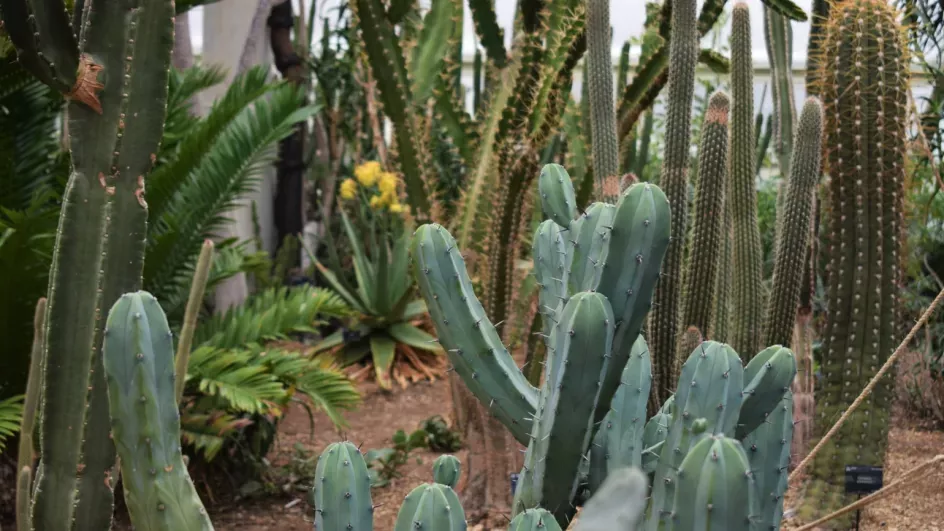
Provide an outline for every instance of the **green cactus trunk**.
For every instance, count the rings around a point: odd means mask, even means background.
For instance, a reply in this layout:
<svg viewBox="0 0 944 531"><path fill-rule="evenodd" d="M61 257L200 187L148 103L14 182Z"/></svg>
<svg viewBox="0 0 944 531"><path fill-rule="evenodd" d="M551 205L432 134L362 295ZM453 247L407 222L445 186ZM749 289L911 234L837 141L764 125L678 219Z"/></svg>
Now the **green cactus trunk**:
<svg viewBox="0 0 944 531"><path fill-rule="evenodd" d="M613 95L613 81L609 0L589 0L587 4L588 16L587 30L588 50L587 78L591 115L590 120L593 130L593 169L599 188L603 192L602 201L615 204L620 190L604 185L607 178L617 175L619 168L619 144L617 140L615 105Z"/></svg>
<svg viewBox="0 0 944 531"><path fill-rule="evenodd" d="M81 48L62 0L36 4L19 0L0 1L4 20L25 67L72 100L68 114L73 171L65 192L51 270L46 319L46 356L43 378L43 422L41 432L42 471L37 477L32 524L39 530L55 529L100 530L111 525L115 453L109 434L110 425L101 353L103 312L123 293L140 288L147 214L144 198L144 177L155 159L164 119L169 60L173 42L173 2L169 0L133 0L81 3L73 16L81 25ZM28 34L17 30L33 28Z"/></svg>
<svg viewBox="0 0 944 531"><path fill-rule="evenodd" d="M767 308L765 326L765 344L790 346L793 338L797 310L804 281L810 236L810 225L814 190L820 178L820 156L822 145L822 106L818 99L809 98L802 111L796 137L792 173L785 184L783 208L779 215L777 249L770 297Z"/></svg>
<svg viewBox="0 0 944 531"><path fill-rule="evenodd" d="M696 184L692 228L689 238L688 255L685 269L684 296L682 315L683 328L694 327L702 334L712 338L713 313L717 304L718 279L723 270L722 263L724 248L724 222L726 173L728 146L728 117L730 101L726 93L718 92L711 96L703 127L699 151L699 177ZM689 352L677 352L676 357L683 357Z"/></svg>
<svg viewBox="0 0 944 531"><path fill-rule="evenodd" d="M731 211L733 236L732 303L729 337L731 344L747 361L761 349L763 317L763 258L758 224L755 173L753 93L753 69L751 54L750 14L746 3L740 1L733 8L731 41L732 57L732 90L729 169L730 188L728 197Z"/></svg>
<svg viewBox="0 0 944 531"><path fill-rule="evenodd" d="M909 84L907 47L895 10L882 0L850 0L832 7L823 42L822 96L826 105L827 171L831 177L826 214L828 239L827 319L821 364L824 382L817 392L816 433L822 435L849 405L895 349L898 339L900 261L904 184L904 161ZM894 378L885 379L819 453L811 469L812 479L806 504L801 513L806 519L829 512L846 503L842 481L844 464L881 465L885 454ZM848 523L841 518L836 527Z"/></svg>
<svg viewBox="0 0 944 531"><path fill-rule="evenodd" d="M691 116L695 70L698 54L698 33L696 29L696 8L694 0L679 0L672 3L672 37L670 44L668 112L665 129L665 146L660 184L668 199L671 215L671 234L669 246L664 259L662 273L656 289L648 339L653 356L653 371L655 392L652 396L650 409L655 409L670 396L675 380L676 361L675 356L676 341L679 330L679 312L681 300L683 250L687 231L688 177Z"/></svg>

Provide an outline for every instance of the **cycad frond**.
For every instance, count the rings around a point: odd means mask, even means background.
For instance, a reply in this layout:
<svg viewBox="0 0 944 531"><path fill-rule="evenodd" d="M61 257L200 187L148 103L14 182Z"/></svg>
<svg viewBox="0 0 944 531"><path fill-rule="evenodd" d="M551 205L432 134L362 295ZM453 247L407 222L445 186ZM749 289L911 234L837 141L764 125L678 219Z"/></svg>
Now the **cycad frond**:
<svg viewBox="0 0 944 531"><path fill-rule="evenodd" d="M260 362L268 366L272 372L295 387L328 415L334 424L344 426L344 421L339 410L352 408L360 403L360 397L349 379L336 370L321 367L318 361L314 361L296 352L284 351L269 352L264 358L258 358Z"/></svg>
<svg viewBox="0 0 944 531"><path fill-rule="evenodd" d="M328 290L304 286L289 288L272 288L254 296L244 304L233 308L223 314L215 315L200 325L195 334L195 343L220 348L238 348L243 345L281 338L294 331L310 331L316 318L344 317L350 315L350 308L338 295Z"/></svg>
<svg viewBox="0 0 944 531"><path fill-rule="evenodd" d="M179 140L171 145L162 140L162 154L158 164L149 176L146 196L151 219L159 219L175 196L186 183L194 178L193 174L200 162L211 150L237 119L245 113L250 105L277 85L267 83L267 69L257 66L238 76L224 94L214 104L205 119L196 119L188 114L187 103L199 90L201 85L207 85L216 78L217 71L202 67L195 67L176 74L169 85L168 119L165 128L165 136L170 132L180 136Z"/></svg>
<svg viewBox="0 0 944 531"><path fill-rule="evenodd" d="M145 287L153 292L153 287L172 286L182 265L195 259L203 240L216 234L228 222L227 213L238 205L240 198L251 191L258 181L258 176L264 166L275 158L277 143L291 133L295 124L308 118L317 109L303 106L301 95L293 86L284 84L271 93L270 99L257 101L254 108L243 111L220 136L218 140L200 161L153 225L149 235L149 244L144 270Z"/></svg>
<svg viewBox="0 0 944 531"><path fill-rule="evenodd" d="M196 66L183 70L171 69L168 82L168 96L166 116L163 134L157 157L157 168L171 161L181 147L179 142L192 136L200 125L201 119L194 111L192 105L200 92L224 81L226 72L219 66Z"/></svg>
<svg viewBox="0 0 944 531"><path fill-rule="evenodd" d="M0 207L16 210L23 210L29 207L34 192L52 181L55 176L53 171L58 151L57 127L58 115L62 105L62 100L55 91L24 73L13 58L0 59L0 130Z"/></svg>
<svg viewBox="0 0 944 531"><path fill-rule="evenodd" d="M211 461L223 447L229 435L238 430L253 423L250 419L227 413L217 411L205 412L198 412L186 407L181 413L181 435L184 442L194 447L202 455L206 461Z"/></svg>
<svg viewBox="0 0 944 531"><path fill-rule="evenodd" d="M220 283L240 273L247 272L252 264L248 259L251 255L247 247L252 243L248 241L223 240L216 245L213 262L207 282L207 292L211 292ZM159 287L155 294L159 299L171 323L182 323L182 322L196 263L189 260L175 275L175 281L169 286Z"/></svg>
<svg viewBox="0 0 944 531"><path fill-rule="evenodd" d="M0 454L4 450L6 440L11 437L19 431L22 420L24 395L18 395L5 400L0 401Z"/></svg>
<svg viewBox="0 0 944 531"><path fill-rule="evenodd" d="M212 399L212 405L227 410L233 410L251 414L262 414L275 405L284 403L287 399L285 387L274 374L264 366L251 363L257 355L258 346L245 350L229 350L201 347L192 352L188 372L188 380L194 381L202 396L200 400Z"/></svg>

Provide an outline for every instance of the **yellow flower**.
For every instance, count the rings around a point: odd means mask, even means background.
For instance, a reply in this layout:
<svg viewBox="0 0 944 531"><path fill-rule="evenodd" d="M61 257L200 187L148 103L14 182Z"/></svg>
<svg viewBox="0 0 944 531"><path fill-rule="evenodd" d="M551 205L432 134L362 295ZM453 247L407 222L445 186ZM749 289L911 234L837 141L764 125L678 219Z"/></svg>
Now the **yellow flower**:
<svg viewBox="0 0 944 531"><path fill-rule="evenodd" d="M351 178L347 178L341 183L340 192L342 199L349 200L354 198L356 191L357 187L357 183Z"/></svg>
<svg viewBox="0 0 944 531"><path fill-rule="evenodd" d="M381 174L381 167L379 162L375 161L369 161L355 168L355 177L362 186L369 187L374 185Z"/></svg>
<svg viewBox="0 0 944 531"><path fill-rule="evenodd" d="M402 213L404 210L403 205L399 203L395 203L391 205L389 209L391 213Z"/></svg>
<svg viewBox="0 0 944 531"><path fill-rule="evenodd" d="M383 172L379 178L378 187L382 194L388 195L392 195L396 193L397 185L397 179L396 175L390 172Z"/></svg>
<svg viewBox="0 0 944 531"><path fill-rule="evenodd" d="M375 209L383 207L383 199L380 195L375 195L370 198L369 204L371 208Z"/></svg>

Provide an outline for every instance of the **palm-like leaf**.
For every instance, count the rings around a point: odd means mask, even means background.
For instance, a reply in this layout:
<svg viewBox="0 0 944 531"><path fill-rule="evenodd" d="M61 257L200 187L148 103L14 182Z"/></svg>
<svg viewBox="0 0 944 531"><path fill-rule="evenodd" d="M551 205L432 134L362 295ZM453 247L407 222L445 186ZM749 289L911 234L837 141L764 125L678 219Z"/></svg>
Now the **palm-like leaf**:
<svg viewBox="0 0 944 531"><path fill-rule="evenodd" d="M216 315L204 322L196 331L195 340L197 344L221 348L238 348L244 345L282 338L292 332L309 331L317 318L344 317L350 315L350 308L338 295L328 290L304 286L292 288L272 288L254 296L242 305L233 308L223 314Z"/></svg>
<svg viewBox="0 0 944 531"><path fill-rule="evenodd" d="M317 109L302 106L301 94L291 85L283 84L271 92L269 100L257 100L253 108L242 111L219 136L212 149L203 156L170 199L149 233L149 246L144 269L145 287L159 297L162 290L179 288L180 279L177 273L187 263L194 260L204 239L217 233L228 220L226 213L239 205L240 198L252 190L263 167L275 158L277 142L290 134L295 124L308 118ZM156 181L168 177L161 175Z"/></svg>
<svg viewBox="0 0 944 531"><path fill-rule="evenodd" d="M18 395L5 400L0 401L0 453L2 453L5 447L5 441L19 431L22 420L24 395Z"/></svg>

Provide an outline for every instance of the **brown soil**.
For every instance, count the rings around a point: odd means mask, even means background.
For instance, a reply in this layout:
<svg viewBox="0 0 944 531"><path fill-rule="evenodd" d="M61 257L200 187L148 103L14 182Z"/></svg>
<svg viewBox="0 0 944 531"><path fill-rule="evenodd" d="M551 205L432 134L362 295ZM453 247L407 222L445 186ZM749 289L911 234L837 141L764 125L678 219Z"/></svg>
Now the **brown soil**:
<svg viewBox="0 0 944 531"><path fill-rule="evenodd" d="M451 400L447 380L440 379L431 383L420 382L402 390L398 388L392 393L384 392L371 383L361 384L365 400L358 410L347 414L348 428L342 433L335 432L325 414L315 414L315 435L310 437L309 417L302 408L291 409L281 427L278 443L270 458L276 465L283 464L290 459L296 443L301 443L317 456L327 445L340 439L346 439L362 446L363 450L392 446L390 440L397 430L402 429L408 433L417 428L422 421L434 415L441 415L451 423ZM285 531L311 531L313 524L313 510L308 503L305 491L289 496L245 504L212 509L214 525L217 530L260 531L274 529ZM375 528L379 530L393 529L398 509L404 497L417 485L431 481L431 466L438 454L424 450L415 450L407 463L400 468L401 478L394 478L388 486L372 489L373 503L378 506L375 511ZM461 451L456 454L460 460L465 457Z"/></svg>

